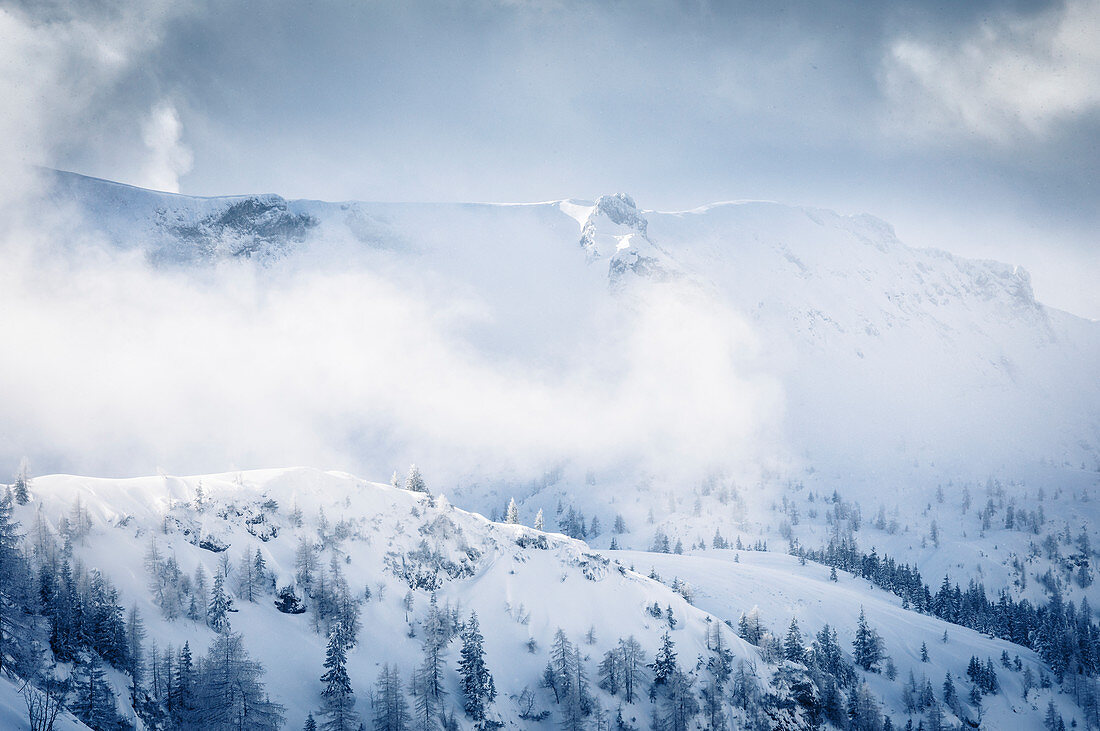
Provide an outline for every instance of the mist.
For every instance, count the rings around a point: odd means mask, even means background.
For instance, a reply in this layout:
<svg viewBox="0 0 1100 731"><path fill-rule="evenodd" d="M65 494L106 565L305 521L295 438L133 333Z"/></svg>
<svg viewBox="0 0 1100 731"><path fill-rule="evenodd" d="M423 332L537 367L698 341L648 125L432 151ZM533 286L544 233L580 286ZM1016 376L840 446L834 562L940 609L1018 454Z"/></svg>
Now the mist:
<svg viewBox="0 0 1100 731"><path fill-rule="evenodd" d="M594 294L564 335L523 332L524 323L508 321L520 305L518 296L500 299L427 266L419 258L381 270L346 254L337 266L311 266L296 256L265 266L247 260L190 268L152 266L138 248L98 239L71 212L35 217L39 224L9 234L3 248L6 266L0 274L0 338L11 346L0 356L1 460L14 465L26 454L35 470L120 476L165 471L178 474L297 464L353 471L379 480L415 461L437 478L530 478L566 464L579 470L698 474L703 469L743 467L758 460L764 443L773 441L782 411L781 388L756 364L757 341L745 321L690 283L647 289L645 296ZM455 248L476 250L478 241L455 241ZM331 242L311 241L308 248L321 249ZM46 210L39 200L28 209Z"/></svg>

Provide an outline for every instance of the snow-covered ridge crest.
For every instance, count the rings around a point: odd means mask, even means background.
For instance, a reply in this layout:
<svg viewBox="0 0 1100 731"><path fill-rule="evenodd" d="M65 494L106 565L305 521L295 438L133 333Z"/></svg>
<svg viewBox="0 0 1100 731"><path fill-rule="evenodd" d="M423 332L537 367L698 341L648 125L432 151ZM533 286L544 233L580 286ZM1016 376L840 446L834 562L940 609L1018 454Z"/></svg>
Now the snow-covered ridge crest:
<svg viewBox="0 0 1100 731"><path fill-rule="evenodd" d="M39 514L56 526L62 526L77 503L97 527L121 529L133 528L141 535L151 526L182 537L188 544L218 554L241 542L266 543L293 529L293 518L279 515L292 506L331 506L332 518L348 515L343 538L363 538L366 525L385 535L399 536L408 533L433 542L431 555L414 565L393 550L386 554L386 570L416 588L439 588L443 581L475 575L483 563L506 555L522 562L525 550L549 551L565 564L582 568L587 579L600 581L606 574L606 560L600 559L582 542L556 533L546 533L518 524L493 523L479 514L453 507L444 495L431 496L380 483L366 482L347 473L300 467L244 471L188 477L169 476L116 479L51 474L34 480ZM416 531L397 515L406 511L415 519ZM401 541L391 539L389 545L398 547Z"/></svg>

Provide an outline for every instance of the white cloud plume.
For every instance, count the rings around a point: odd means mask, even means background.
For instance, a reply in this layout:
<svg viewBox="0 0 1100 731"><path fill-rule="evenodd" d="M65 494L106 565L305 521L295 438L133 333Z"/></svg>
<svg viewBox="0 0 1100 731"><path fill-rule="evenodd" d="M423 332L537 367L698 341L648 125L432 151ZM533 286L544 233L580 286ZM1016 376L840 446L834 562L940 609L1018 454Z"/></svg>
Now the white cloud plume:
<svg viewBox="0 0 1100 731"><path fill-rule="evenodd" d="M154 105L142 123L142 140L149 151L140 180L135 182L143 187L170 192L179 192L179 177L190 170L193 158L190 150L181 140L183 127L175 105L162 99Z"/></svg>
<svg viewBox="0 0 1100 731"><path fill-rule="evenodd" d="M1031 16L1006 13L986 19L971 35L959 42L949 39L898 38L890 47L882 76L891 105L891 125L907 135L922 138L976 136L1001 145L1020 139L1043 139L1055 132L1058 126L1100 111L1100 0L1067 0L1065 4Z"/></svg>

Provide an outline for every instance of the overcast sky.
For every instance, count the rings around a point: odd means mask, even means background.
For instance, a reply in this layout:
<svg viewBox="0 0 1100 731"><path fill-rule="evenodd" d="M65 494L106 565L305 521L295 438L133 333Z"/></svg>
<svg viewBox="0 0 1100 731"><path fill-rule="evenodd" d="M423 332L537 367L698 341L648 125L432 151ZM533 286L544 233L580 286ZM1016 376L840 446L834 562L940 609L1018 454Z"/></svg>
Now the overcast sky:
<svg viewBox="0 0 1100 731"><path fill-rule="evenodd" d="M1087 317L1100 318L1100 60L1100 0L1060 2L752 3L646 0L599 3L517 0L248 2L237 0L123 3L0 0L0 70L6 102L0 129L18 159L151 187L205 195L258 192L327 199L528 201L628 192L644 207L672 210L727 199L762 198L879 215L893 223L904 241L1022 264L1032 273L1039 298Z"/></svg>

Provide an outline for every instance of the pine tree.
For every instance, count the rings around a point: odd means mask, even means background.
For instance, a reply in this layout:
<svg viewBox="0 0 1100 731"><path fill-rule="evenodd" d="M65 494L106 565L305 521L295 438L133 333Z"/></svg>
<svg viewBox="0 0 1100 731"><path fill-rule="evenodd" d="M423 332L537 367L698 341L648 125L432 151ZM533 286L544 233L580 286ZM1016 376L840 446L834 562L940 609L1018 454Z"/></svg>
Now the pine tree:
<svg viewBox="0 0 1100 731"><path fill-rule="evenodd" d="M70 710L89 727L98 731L105 731L118 725L118 720L114 694L108 682L98 656L93 653L78 667L73 684L74 701L70 705Z"/></svg>
<svg viewBox="0 0 1100 731"><path fill-rule="evenodd" d="M691 679L677 667L674 667L667 680L661 703L663 713L661 720L666 731L688 731L692 720L700 712L700 707L693 691L693 685Z"/></svg>
<svg viewBox="0 0 1100 731"><path fill-rule="evenodd" d="M317 725L312 713L309 713L306 721L303 728L303 731L317 731Z"/></svg>
<svg viewBox="0 0 1100 731"><path fill-rule="evenodd" d="M411 720L407 702L403 690L399 672L396 666L385 664L379 674L375 690L375 711L373 721L374 731L407 731L410 727Z"/></svg>
<svg viewBox="0 0 1100 731"><path fill-rule="evenodd" d="M571 731L578 731L585 727L584 719L592 712L593 702L589 692L587 676L582 663L578 648L572 646L568 651L568 655L564 671L568 674L565 684L565 695L561 710L562 722L562 728Z"/></svg>
<svg viewBox="0 0 1100 731"><path fill-rule="evenodd" d="M722 644L723 627L716 623L713 627L713 633L708 632L709 637L708 642L711 652L711 656L708 660L706 666L716 683L719 692L723 690L732 672L733 653Z"/></svg>
<svg viewBox="0 0 1100 731"><path fill-rule="evenodd" d="M26 505L29 501L29 491L30 481L28 477L28 463L25 457L20 464L18 473L16 474L13 492L14 501L20 505Z"/></svg>
<svg viewBox="0 0 1100 731"><path fill-rule="evenodd" d="M740 637L751 644L759 646L764 633L758 609L755 607L747 614L742 614L739 619L737 632Z"/></svg>
<svg viewBox="0 0 1100 731"><path fill-rule="evenodd" d="M216 632L220 634L227 634L231 631L228 613L231 609L231 602L224 589L224 579L223 572L219 571L215 576L211 599L207 614L208 618L208 625Z"/></svg>
<svg viewBox="0 0 1100 731"><path fill-rule="evenodd" d="M252 593L257 594L266 593L269 579L265 560L260 549L257 547L254 555L253 562L252 579L253 577Z"/></svg>
<svg viewBox="0 0 1100 731"><path fill-rule="evenodd" d="M405 489L412 492L428 493L429 492L419 470L416 465L411 465L410 469L405 481Z"/></svg>
<svg viewBox="0 0 1100 731"><path fill-rule="evenodd" d="M928 731L944 731L944 723L942 710L938 702L933 699L927 710L924 728Z"/></svg>
<svg viewBox="0 0 1100 731"><path fill-rule="evenodd" d="M513 497L509 502L506 513L506 522L510 524L519 524L518 508Z"/></svg>
<svg viewBox="0 0 1100 731"><path fill-rule="evenodd" d="M321 726L322 731L355 731L360 721L355 711L355 698L346 669L346 640L341 623L335 623L330 631L324 664L326 670L320 681L326 685L322 691Z"/></svg>
<svg viewBox="0 0 1100 731"><path fill-rule="evenodd" d="M33 590L33 577L20 548L19 523L13 520L13 494L6 490L0 497L0 673L20 670L19 666L31 661L34 654L28 640L33 634L30 630L34 622L23 609L31 605L30 595ZM45 584L40 594L47 609L51 603L48 595L53 584L52 576L48 567L43 565L41 579ZM26 595L28 601L21 601L21 595Z"/></svg>
<svg viewBox="0 0 1100 731"><path fill-rule="evenodd" d="M135 605L130 610L126 625L127 665L124 669L131 675L131 704L137 701L138 691L141 687L144 673L144 651L143 647L146 634L143 623Z"/></svg>
<svg viewBox="0 0 1100 731"><path fill-rule="evenodd" d="M422 642L423 659L419 668L414 672L412 684L416 699L415 704L417 726L424 731L429 731L437 727L437 720L446 692L444 688L444 675L446 667L446 647L450 640L447 619L439 608L437 597L433 592L431 597L428 612L423 624L424 638Z"/></svg>
<svg viewBox="0 0 1100 731"><path fill-rule="evenodd" d="M598 686L613 696L618 694L622 685L622 666L620 656L616 649L611 649L606 652L597 669Z"/></svg>
<svg viewBox="0 0 1100 731"><path fill-rule="evenodd" d="M192 598L194 606L194 611L189 611L189 618L194 621L206 623L209 600L207 585L206 571L202 563L196 564L192 585Z"/></svg>
<svg viewBox="0 0 1100 731"><path fill-rule="evenodd" d="M317 556L316 549L313 543L305 538L300 538L295 557L295 580L307 596L312 596L314 580L314 573L317 569Z"/></svg>
<svg viewBox="0 0 1100 731"><path fill-rule="evenodd" d="M534 528L540 531L544 530L544 521L543 512L541 508L540 508L537 513L534 524Z"/></svg>
<svg viewBox="0 0 1100 731"><path fill-rule="evenodd" d="M878 666L882 658L882 640L876 631L868 625L863 608L861 607L857 628L856 636L853 643L855 663L866 671L878 672Z"/></svg>
<svg viewBox="0 0 1100 731"><path fill-rule="evenodd" d="M1044 725L1047 731L1058 731L1064 727L1064 721L1059 713L1052 698L1048 703L1044 720Z"/></svg>
<svg viewBox="0 0 1100 731"><path fill-rule="evenodd" d="M40 578L43 583L42 592L50 632L49 641L56 659L67 662L77 660L80 651L85 643L83 639L84 621L84 605L79 594L70 561L72 554L71 542L67 536L65 546L62 552L60 566L55 580L50 569L44 566Z"/></svg>
<svg viewBox="0 0 1100 731"><path fill-rule="evenodd" d="M485 663L483 645L483 637L480 632L476 613L471 613L462 635L462 646L459 664L460 682L463 691L465 711L479 729L485 728L488 706L495 700L496 692L494 681Z"/></svg>
<svg viewBox="0 0 1100 731"><path fill-rule="evenodd" d="M855 731L879 731L884 728L882 714L878 702L865 682L856 691L853 697L851 712L851 721L850 730Z"/></svg>
<svg viewBox="0 0 1100 731"><path fill-rule="evenodd" d="M674 644L667 629L662 637L661 647L658 650L652 666L653 674L653 686L657 686L665 684L676 669L676 655L674 649Z"/></svg>
<svg viewBox="0 0 1100 731"><path fill-rule="evenodd" d="M624 700L628 703L633 703L636 696L638 687L644 684L646 677L647 669L645 653L639 642L632 635L624 640L620 639L617 649L621 665Z"/></svg>
<svg viewBox="0 0 1100 731"><path fill-rule="evenodd" d="M439 727L439 705L436 699L432 697L427 688L427 679L423 673L418 670L414 672L410 684L410 691L414 698L413 725L417 731L436 731Z"/></svg>
<svg viewBox="0 0 1100 731"><path fill-rule="evenodd" d="M217 634L205 657L201 661L195 678L193 710L181 725L186 728L198 727L214 731L234 729L248 729L252 731L273 731L282 725L284 708L267 697L261 679L264 673L263 668L248 655L243 646L239 635L227 631Z"/></svg>
<svg viewBox="0 0 1100 731"><path fill-rule="evenodd" d="M805 663L805 650L800 630L796 619L792 618L787 634L784 640L784 659L791 662Z"/></svg>
<svg viewBox="0 0 1100 731"><path fill-rule="evenodd" d="M238 572L236 592L238 597L251 603L255 602L255 591L256 583L254 575L254 569L253 558L248 550L242 554Z"/></svg>
<svg viewBox="0 0 1100 731"><path fill-rule="evenodd" d="M729 728L724 708L722 688L712 676L701 690L702 703L702 711L706 720L707 728L713 731L725 731Z"/></svg>
<svg viewBox="0 0 1100 731"><path fill-rule="evenodd" d="M175 672L172 678L169 704L175 719L178 725L185 719L190 718L194 710L194 668L192 654L188 643L186 640L175 661Z"/></svg>
<svg viewBox="0 0 1100 731"><path fill-rule="evenodd" d="M747 711L754 700L757 692L757 687L747 670L745 661L743 659L738 661L737 667L733 677L731 699L736 707Z"/></svg>
<svg viewBox="0 0 1100 731"><path fill-rule="evenodd" d="M550 655L546 671L544 675L544 684L554 692L556 703L560 703L569 696L569 686L572 678L571 665L573 654L573 647L562 629L558 627L551 644Z"/></svg>
<svg viewBox="0 0 1100 731"><path fill-rule="evenodd" d="M945 705L949 708L954 709L958 702L957 692L950 672L948 672L945 677L943 688L943 700Z"/></svg>

